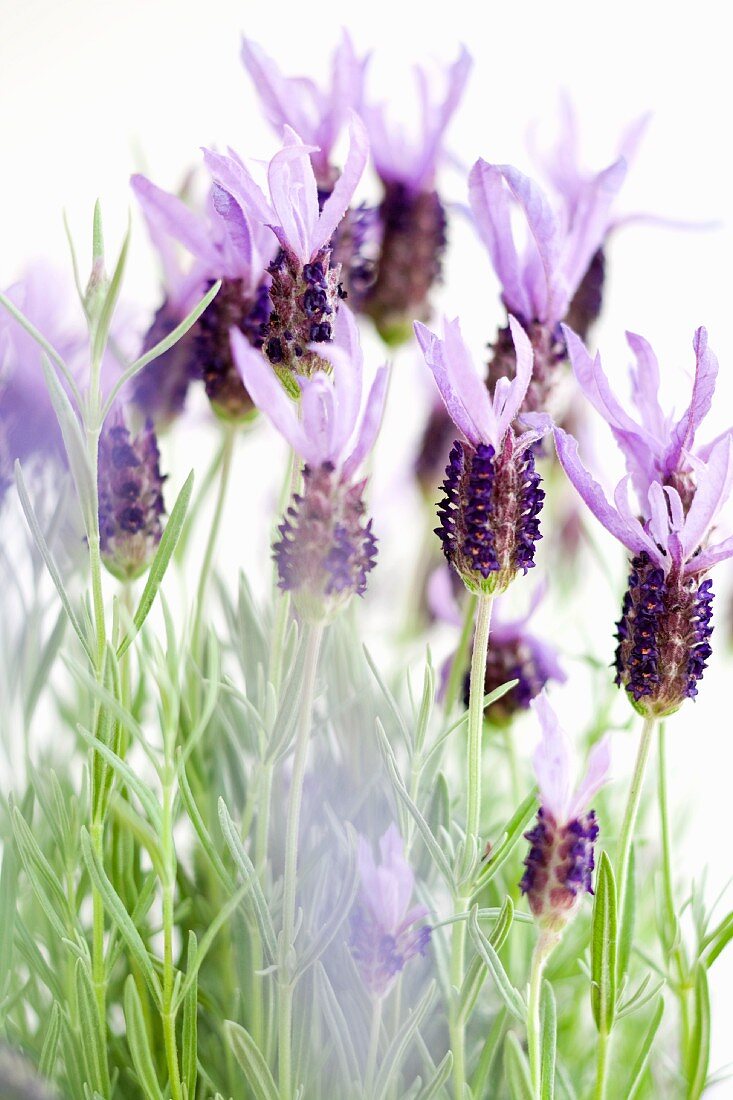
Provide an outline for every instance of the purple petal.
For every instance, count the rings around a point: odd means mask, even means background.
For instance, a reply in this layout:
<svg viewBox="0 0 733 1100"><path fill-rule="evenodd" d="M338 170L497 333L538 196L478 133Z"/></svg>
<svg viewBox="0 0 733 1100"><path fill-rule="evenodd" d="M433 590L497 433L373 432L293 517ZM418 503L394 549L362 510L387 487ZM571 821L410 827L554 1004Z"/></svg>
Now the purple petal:
<svg viewBox="0 0 733 1100"><path fill-rule="evenodd" d="M251 77L268 122L277 132L281 132L285 125L291 125L304 138L308 136L304 124L306 120L301 109L301 99L293 82L284 77L271 57L266 54L259 45L243 37L240 55L243 64Z"/></svg>
<svg viewBox="0 0 733 1100"><path fill-rule="evenodd" d="M439 158L441 147L446 129L462 98L473 62L466 48L462 44L458 57L449 69L447 92L439 106L435 107L429 103L427 80L421 80L424 89L423 96L424 128L425 136L420 157L412 172L412 183L424 187L431 184ZM426 75L418 68L418 75L422 78Z"/></svg>
<svg viewBox="0 0 733 1100"><path fill-rule="evenodd" d="M385 365L378 370L366 401L356 440L356 445L343 466L344 473L348 477L352 476L373 448L381 426L389 379L389 368Z"/></svg>
<svg viewBox="0 0 733 1100"><path fill-rule="evenodd" d="M317 249L319 213L318 207L317 186L310 158L313 147L304 145L292 129L286 126L284 137L287 144L271 159L268 170L268 181L277 224L282 230L291 250L303 264L308 263Z"/></svg>
<svg viewBox="0 0 733 1100"><path fill-rule="evenodd" d="M684 571L685 576L694 576L706 572L715 564L733 557L733 535L720 542L708 547L692 558L685 564Z"/></svg>
<svg viewBox="0 0 733 1100"><path fill-rule="evenodd" d="M600 414L612 427L620 429L625 432L640 434L641 428L625 411L615 396L603 370L599 352L592 359L583 342L568 326L563 324L562 329L571 363L575 376L586 397Z"/></svg>
<svg viewBox="0 0 733 1100"><path fill-rule="evenodd" d="M215 182L219 184L235 198L250 217L263 224L274 221L275 213L264 194L242 162L230 152L227 156L208 149L204 149L204 161Z"/></svg>
<svg viewBox="0 0 733 1100"><path fill-rule="evenodd" d="M305 453L308 449L308 443L298 416L296 403L288 396L268 363L260 352L253 348L238 329L232 328L230 338L233 357L246 389L258 409L264 413L295 451L307 460Z"/></svg>
<svg viewBox="0 0 733 1100"><path fill-rule="evenodd" d="M349 150L343 170L323 208L317 227L317 232L314 238L314 251L328 243L343 217L349 205L363 173L368 157L369 147L367 134L363 123L357 115L352 114L349 131L350 139Z"/></svg>
<svg viewBox="0 0 733 1100"><path fill-rule="evenodd" d="M432 372L446 408L452 420L469 442L476 446L483 440L481 434L464 405L461 394L456 392L445 361L444 343L422 323L414 322L414 330L418 343L423 353L426 363Z"/></svg>
<svg viewBox="0 0 733 1100"><path fill-rule="evenodd" d="M568 809L571 792L571 754L567 736L560 726L558 719L543 690L530 704L540 723L541 731L541 739L533 755L533 766L539 787L542 804L561 826L568 821Z"/></svg>
<svg viewBox="0 0 733 1100"><path fill-rule="evenodd" d="M132 175L131 184L149 222L157 224L163 231L182 243L193 255L215 266L218 258L217 252L209 231L202 219L195 214L181 199L162 190L142 175Z"/></svg>
<svg viewBox="0 0 733 1100"><path fill-rule="evenodd" d="M534 249L530 248L525 263L524 282L529 294L533 309L528 318L550 323L561 320L566 308L567 294L566 287L559 281L560 228L556 217L545 195L536 183L513 167L506 165L499 168L511 193L524 212Z"/></svg>
<svg viewBox="0 0 733 1100"><path fill-rule="evenodd" d="M696 332L693 340L696 362L693 389L690 405L674 428L672 446L667 459L669 468L673 469L678 465L683 452L692 448L696 431L711 408L718 372L718 361L716 355L708 348L706 328L700 327Z"/></svg>
<svg viewBox="0 0 733 1100"><path fill-rule="evenodd" d="M707 463L697 472L697 487L685 521L681 536L685 558L690 559L695 550L704 543L705 538L729 496L733 485L733 439L729 436L723 438L713 449Z"/></svg>
<svg viewBox="0 0 733 1100"><path fill-rule="evenodd" d="M626 161L622 157L584 185L579 194L571 228L563 247L562 270L565 278L568 295L572 297L587 271L592 258L603 242L610 224L610 207L624 180L627 169Z"/></svg>
<svg viewBox="0 0 733 1100"><path fill-rule="evenodd" d="M532 346L523 328L513 316L509 315L509 324L516 355L516 373L510 384L509 390L501 409L497 408L495 395L494 411L497 422L496 433L498 440L502 439L519 412L531 381L534 357Z"/></svg>
<svg viewBox="0 0 733 1100"><path fill-rule="evenodd" d="M596 794L609 781L611 766L611 742L610 735L606 734L590 751L585 776L575 791L569 810L569 815L571 819L578 817L587 810Z"/></svg>
<svg viewBox="0 0 733 1100"><path fill-rule="evenodd" d="M650 344L642 336L626 331L626 338L635 359L635 366L631 368L630 372L634 402L640 412L643 424L653 433L657 440L666 440L668 436L667 422L660 404L658 395L660 380L660 374L658 360Z"/></svg>
<svg viewBox="0 0 733 1100"><path fill-rule="evenodd" d="M511 204L500 169L480 159L474 165L469 175L469 202L479 235L489 253L492 265L502 285L504 301L508 310L526 319L532 319L533 309L523 279L523 273L511 225Z"/></svg>

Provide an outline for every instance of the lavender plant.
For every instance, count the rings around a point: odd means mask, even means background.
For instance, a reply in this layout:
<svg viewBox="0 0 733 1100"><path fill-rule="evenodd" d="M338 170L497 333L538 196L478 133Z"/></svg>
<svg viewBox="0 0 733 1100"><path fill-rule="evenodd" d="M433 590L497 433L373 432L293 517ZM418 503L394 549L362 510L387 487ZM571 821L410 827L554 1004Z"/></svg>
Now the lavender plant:
<svg viewBox="0 0 733 1100"><path fill-rule="evenodd" d="M0 297L0 502L2 783L0 897L0 1096L25 1100L412 1100L700 1097L716 1078L709 1064L711 1010L708 973L733 936L733 913L718 918L700 883L691 895L675 881L665 733L688 719L712 654L712 570L733 555L724 527L733 481L733 427L702 446L695 437L713 402L718 363L699 327L691 401L681 417L665 411L658 397L663 372L648 342L631 334L633 416L584 341L601 309L611 204L627 170L623 156L598 175L581 173L574 129L544 161L559 208L520 170L478 160L465 183L477 232L503 285L497 339L485 368L453 319L436 335L427 324L453 215L436 182L446 128L463 95L471 60L462 47L441 99L418 69L422 109L418 131L407 134L368 94L369 67L344 33L327 86L284 76L260 47L245 39L241 55L281 147L267 163L267 194L239 153L204 152L209 188L204 203L165 192L138 174L132 180L164 278L132 357L123 312L128 237L109 275L99 207L94 212L91 275L68 311L61 276L36 267ZM579 658L571 637L572 601L548 563L564 546L557 502L563 470L585 507L627 551L626 586L607 543L601 549L621 617ZM383 465L394 475L390 431L416 412L393 407L368 320L392 347L414 335L442 407L418 502L385 495ZM612 500L581 462L557 393L571 371L581 418L593 409L607 422L628 470ZM430 614L405 632L389 576L401 549ZM198 494L180 457L198 387L212 453L190 457L207 470ZM234 531L238 544L269 545L251 576L220 569L226 536ZM613 742L642 719L634 772L610 774ZM445 565L425 571L419 511L428 507ZM383 198L358 205L370 147ZM593 697L590 722L575 705L570 737L555 712L586 692ZM656 817L644 784L656 739L659 749ZM261 516L250 504L254 484L266 481L273 507ZM378 544L386 500L405 521ZM279 440L282 469L269 469L257 449L274 443ZM596 567L580 545L576 589ZM634 151L643 123L628 132L621 153ZM530 232L519 249L511 225L519 218ZM573 758L587 758L586 776L575 786ZM442 460L441 500L428 489ZM525 735L538 739L529 771Z"/></svg>

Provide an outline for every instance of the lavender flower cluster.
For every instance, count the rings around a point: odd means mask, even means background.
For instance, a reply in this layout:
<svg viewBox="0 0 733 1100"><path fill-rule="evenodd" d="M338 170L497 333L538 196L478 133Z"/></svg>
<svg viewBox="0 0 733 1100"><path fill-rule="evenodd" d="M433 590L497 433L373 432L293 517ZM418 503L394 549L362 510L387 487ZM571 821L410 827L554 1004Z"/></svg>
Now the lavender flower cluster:
<svg viewBox="0 0 733 1100"><path fill-rule="evenodd" d="M610 166L590 175L581 167L570 127L543 165L546 189L514 167L477 159L464 182L472 228L500 284L499 325L484 333L488 355L471 350L456 317L429 327L451 237L450 205L443 189L447 130L466 88L472 61L464 48L447 71L443 91L418 68L421 115L410 133L367 94L367 64L344 33L325 87L285 76L259 46L245 39L241 55L279 144L262 177L235 151L204 150L207 196L197 205L136 174L131 182L163 271L162 294L138 349L145 362L123 386L113 342L91 369L99 390L91 393L85 342L60 313L55 278L37 268L6 292L0 320L0 507L8 510L14 463L61 481L75 462L69 425L58 427L58 404L84 394L74 426L87 429L86 414L104 408L89 457L95 511L85 539L126 593L167 550L161 454L197 387L205 394L223 437L231 443L244 426L278 432L292 452L286 504L272 540L281 640L291 619L304 646L303 701L294 744L283 851L267 835L257 850L267 867L251 865L260 942L250 967L258 980L274 973L278 988L278 1096L304 1096L292 1065L292 1009L301 943L298 872L303 863L301 817L321 639L371 583L379 546L368 504L369 472L388 400L389 367L366 364L361 335L372 325L391 357L412 340L435 384L435 399L415 471L444 559L417 576L423 604L445 633L462 625L461 641L445 665L436 703L467 727L467 814L453 804L449 815L460 823L448 920L422 901L426 884L415 854L415 827L433 854L440 846L405 783L379 828L366 813L360 818L346 946L374 1012L364 1095L374 1086L383 1006L409 962L427 956L442 924L453 922L447 1016L456 1100L468 1096L465 1041L465 935L470 907L480 895L486 806L481 797L484 749L496 727L513 737L513 719L527 713L542 733L532 761L540 797L523 819L528 854L506 894L527 906L540 934L528 1005L528 1049L535 1090L534 998L548 956L594 887L596 845L608 827L591 805L610 775L610 736L595 738L584 779L574 786L574 750L548 699L548 688L567 679L558 641L545 640L532 621L556 579L551 575L534 587L525 616L510 618L508 589L541 562L539 540L557 543L565 490L557 463L587 510L615 539L630 559L610 678L644 718L646 731L696 697L712 651L713 568L733 556L733 538L721 534L733 482L733 427L702 445L697 435L713 404L718 365L702 326L693 335L694 377L688 406L679 417L660 403L661 368L648 341L629 332L633 415L623 406L589 342L604 301L608 238L620 222L614 204L643 131L644 119L630 129ZM593 409L607 423L627 469L611 500L579 458L580 444L569 429ZM272 949L258 883L282 868L282 888L275 891L283 926ZM639 794L635 787L621 834L617 879L622 897ZM115 688L105 632L97 636L98 707ZM53 400L44 379L38 340L69 367ZM123 759L123 722L117 717L94 734ZM355 198L371 164L380 196L371 204ZM258 728L292 722L271 700ZM194 629L192 663L206 669L207 649ZM90 619L105 616L97 583ZM171 722L196 726L185 706ZM212 301L190 322L199 301L215 290ZM210 557L207 552L198 591L202 600ZM379 832L380 863L371 847ZM252 860L234 855L239 871ZM481 965L493 966L494 947Z"/></svg>

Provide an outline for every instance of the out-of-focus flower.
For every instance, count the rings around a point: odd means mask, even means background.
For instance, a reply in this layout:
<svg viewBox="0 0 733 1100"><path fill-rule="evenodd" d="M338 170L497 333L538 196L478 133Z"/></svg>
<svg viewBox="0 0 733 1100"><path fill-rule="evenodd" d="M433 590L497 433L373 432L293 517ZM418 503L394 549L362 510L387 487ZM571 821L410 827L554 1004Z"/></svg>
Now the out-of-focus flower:
<svg viewBox="0 0 733 1100"><path fill-rule="evenodd" d="M262 347L270 310L267 266L275 249L266 227L249 217L231 195L215 184L208 199L206 214L197 214L179 198L163 191L141 175L132 177L132 186L144 212L154 241L164 259L167 286L165 298L146 337L143 348L150 348L178 325L214 281L223 280L219 293L187 336L140 374L133 399L143 414L164 423L181 411L190 380L201 377L214 410L225 418L238 420L252 413L252 405L232 361L229 339L230 328L238 328L255 347ZM184 273L170 247L171 238L181 243L194 259L190 268Z"/></svg>
<svg viewBox="0 0 733 1100"><path fill-rule="evenodd" d="M518 318L528 334L535 353L535 373L522 405L526 411L544 411L558 376L557 367L567 356L559 325L567 315L570 303L611 225L611 206L627 171L623 158L583 183L579 189L575 214L570 221L556 213L540 187L512 166L496 166L479 159L469 175L469 197L475 223L502 286L502 301L508 312ZM516 362L508 328L501 328L498 334L489 368L489 384L502 377L514 377ZM512 214L518 205L526 224L526 241L518 245L513 231Z"/></svg>
<svg viewBox="0 0 733 1100"><path fill-rule="evenodd" d="M594 810L586 810L597 791L609 780L610 748L608 735L591 750L585 775L575 790L571 749L567 736L560 726L556 715L543 691L531 704L540 722L541 739L532 760L539 787L541 804L535 826L525 834L531 846L525 862L525 871L520 885L529 902L533 915L544 932L558 936L578 910L584 892L592 892L592 874L594 867L594 846L599 832Z"/></svg>
<svg viewBox="0 0 733 1100"><path fill-rule="evenodd" d="M282 74L274 60L267 55L258 44L244 37L242 42L241 59L252 80L267 119L279 137L287 125L307 144L313 146L310 156L319 190L326 199L339 175L332 159L334 147L352 112L359 110L362 100L365 68L369 57L359 58L347 30L343 30L339 44L333 53L328 84L320 87L309 77L287 77Z"/></svg>
<svg viewBox="0 0 733 1100"><path fill-rule="evenodd" d="M124 412L119 407L109 415L100 439L98 469L100 546L103 563L112 574L122 580L131 580L141 575L150 565L162 535L162 519L165 513L157 440L150 420L134 438L127 426Z"/></svg>
<svg viewBox="0 0 733 1100"><path fill-rule="evenodd" d="M0 439L10 470L16 459L25 462L34 456L62 460L64 453L62 436L46 385L41 362L42 352L34 338L5 310L0 307ZM7 289L6 295L72 368L85 345L85 335L81 327L75 331L69 323L58 276L45 265L38 264L29 268L21 280Z"/></svg>
<svg viewBox="0 0 733 1100"><path fill-rule="evenodd" d="M510 326L517 357L517 371L513 380L499 379L491 396L480 378L461 334L459 320L446 321L442 340L418 322L415 327L416 336L452 420L467 442L455 441L450 457L444 484L444 499L438 510L440 525L438 531L446 558L470 590L478 592L502 592L520 569L525 572L534 565L535 542L541 537L538 518L544 497L531 446L550 428L548 417L535 416L529 428L517 436L512 428L531 381L533 353L528 338L517 321L510 316Z"/></svg>
<svg viewBox="0 0 733 1100"><path fill-rule="evenodd" d="M624 686L635 708L644 714L661 716L675 712L687 697L694 697L710 652L712 584L704 575L718 562L733 556L733 538L714 540L713 531L733 486L733 435L726 433L696 453L691 452L696 428L710 403L716 366L701 329L695 337L698 366L694 395L688 410L672 428L666 444L660 432L646 432L627 418L607 388L598 363L594 364L593 384L600 388L596 408L603 409L634 472L638 489L638 507L633 508L628 495L630 474L617 486L612 507L603 490L579 461L577 441L560 429L554 430L558 458L571 482L594 515L632 554L631 571L618 630L616 682ZM639 363L640 378L656 394L654 374L649 372L648 345L636 345L642 354ZM653 421L659 409L647 397L646 415ZM675 483L661 483L662 476Z"/></svg>
<svg viewBox="0 0 733 1100"><path fill-rule="evenodd" d="M630 370L632 396L638 419L627 413L613 392L602 367L600 353L591 357L581 340L569 328L562 326L575 376L585 396L607 422L624 457L635 490L641 499L645 499L654 481L676 488L686 512L695 490L697 465L709 457L711 449L719 440L708 445L695 447L696 433L712 405L718 370L718 360L709 348L706 329L701 326L694 335L695 372L690 403L680 418L664 411L659 400L660 371L656 355L648 342L638 335L627 333L627 340L636 361ZM733 428L724 435L733 435Z"/></svg>
<svg viewBox="0 0 733 1100"><path fill-rule="evenodd" d="M342 306L337 319L334 341L320 350L335 368L330 376L321 371L309 378L300 378L300 412L267 364L235 330L232 335L233 352L246 386L256 404L304 461L302 493L296 494L279 529L280 537L273 548L281 588L292 591L302 617L318 621L330 617L354 594L364 595L368 572L374 567L377 547L370 520L365 524L363 495L366 480L355 480L357 470L372 449L379 429L386 392L387 369L379 369L366 397L363 401L363 360L355 322L348 308Z"/></svg>
<svg viewBox="0 0 733 1100"><path fill-rule="evenodd" d="M358 839L358 866L361 882L360 891L351 919L350 947L366 987L375 998L385 997L407 962L417 954L424 955L430 942L431 930L428 925L414 926L429 913L424 906L410 906L414 885L414 873L404 857L404 844L397 828L393 823L379 841L381 861L376 863L370 843L362 835Z"/></svg>
<svg viewBox="0 0 733 1100"><path fill-rule="evenodd" d="M59 1095L55 1088L39 1076L30 1062L19 1052L2 1042L0 1046L0 1095L5 1100L59 1100Z"/></svg>
<svg viewBox="0 0 733 1100"><path fill-rule="evenodd" d="M413 319L427 320L430 312L429 291L440 275L446 239L446 214L435 186L437 168L444 155L444 140L446 129L461 100L472 63L468 53L463 47L448 71L445 91L433 94L433 75L421 66L414 67L420 102L419 118L413 130L407 130L395 120L385 104L365 105L362 110L369 134L374 163L384 187L384 196L379 207L381 242L375 280L366 292L361 306L374 320L380 333L387 342L398 343L408 337Z"/></svg>
<svg viewBox="0 0 733 1100"><path fill-rule="evenodd" d="M310 157L314 147L304 144L291 127L285 127L283 148L272 159L268 168L269 199L264 194L240 159L230 151L226 157L208 150L206 160L221 193L246 214L248 220L272 230L280 245L280 252L270 266L272 311L266 328L264 351L277 373L286 380L296 374L306 376L329 367L328 359L314 345L327 344L332 338L334 321L340 301L339 268L330 266L331 240L348 207L366 165L368 144L363 124L352 114L349 129L350 145L343 171L321 209L319 205L317 184Z"/></svg>

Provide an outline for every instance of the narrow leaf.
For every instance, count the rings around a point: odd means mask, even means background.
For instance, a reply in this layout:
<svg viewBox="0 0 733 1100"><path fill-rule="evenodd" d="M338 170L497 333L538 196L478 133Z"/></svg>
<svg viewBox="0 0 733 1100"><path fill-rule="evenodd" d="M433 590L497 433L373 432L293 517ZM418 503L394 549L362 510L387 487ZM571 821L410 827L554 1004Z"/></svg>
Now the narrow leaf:
<svg viewBox="0 0 733 1100"><path fill-rule="evenodd" d="M506 1038L504 1046L504 1061L507 1079L513 1100L535 1100L528 1061L517 1037L513 1032L509 1032Z"/></svg>
<svg viewBox="0 0 733 1100"><path fill-rule="evenodd" d="M540 1090L541 1100L554 1100L555 1088L556 1055L557 1039L557 1011L554 993L551 984L545 980L542 987L540 1006L541 1051L540 1076L541 1084Z"/></svg>
<svg viewBox="0 0 733 1100"><path fill-rule="evenodd" d="M435 982L431 982L417 1006L412 1010L391 1042L384 1056L374 1088L374 1100L382 1100L387 1094L391 1082L395 1080L412 1039L423 1020L431 1004L435 994Z"/></svg>
<svg viewBox="0 0 733 1100"><path fill-rule="evenodd" d="M633 1068L627 1092L625 1094L628 1100L635 1100L640 1091L654 1040L658 1031L664 1011L664 1000L660 997L648 1028L645 1034L640 1050Z"/></svg>
<svg viewBox="0 0 733 1100"><path fill-rule="evenodd" d="M256 1100L278 1100L278 1092L270 1070L262 1053L249 1033L233 1021L225 1021L224 1028L227 1039L236 1058L243 1071L254 1094Z"/></svg>
<svg viewBox="0 0 733 1100"><path fill-rule="evenodd" d="M523 1021L526 1016L526 1006L520 993L512 984L495 950L480 928L478 921L477 908L475 905L471 912L468 922L468 929L476 947L491 973L499 993L504 1003L512 1015L519 1020Z"/></svg>
<svg viewBox="0 0 733 1100"><path fill-rule="evenodd" d="M616 884L609 857L605 851L601 854L596 880L591 933L591 1002L594 1019L599 1032L606 1035L610 1034L615 1019L616 1003L616 962L617 940Z"/></svg>
<svg viewBox="0 0 733 1100"><path fill-rule="evenodd" d="M139 1082L147 1100L165 1100L158 1083L153 1055L149 1045L143 1010L138 990L133 976L129 974L125 982L124 997L124 1010L126 1029L126 1038Z"/></svg>

